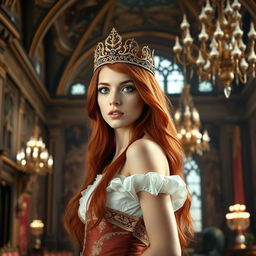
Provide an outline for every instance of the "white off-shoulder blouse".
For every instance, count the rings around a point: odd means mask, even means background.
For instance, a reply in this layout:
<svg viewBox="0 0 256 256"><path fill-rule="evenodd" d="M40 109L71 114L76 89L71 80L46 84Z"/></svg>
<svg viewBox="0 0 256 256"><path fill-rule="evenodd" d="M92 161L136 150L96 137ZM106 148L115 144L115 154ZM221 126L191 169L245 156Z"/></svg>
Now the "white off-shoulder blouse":
<svg viewBox="0 0 256 256"><path fill-rule="evenodd" d="M145 174L136 174L129 176L124 176L119 174L114 177L110 182L106 189L107 191L107 196L106 207L134 216L141 217L142 213L137 193L141 191L145 191L155 196L156 196L160 193L169 194L171 197L172 204L174 211L175 211L182 207L187 197L187 190L186 185L180 176L176 175L164 176L156 172L149 172ZM96 178L93 184L88 186L86 189L81 192L81 197L79 203L78 216L83 222L87 222L86 216L86 212L88 208L89 204L90 197L97 186L100 182L102 178L102 174L96 176Z"/></svg>

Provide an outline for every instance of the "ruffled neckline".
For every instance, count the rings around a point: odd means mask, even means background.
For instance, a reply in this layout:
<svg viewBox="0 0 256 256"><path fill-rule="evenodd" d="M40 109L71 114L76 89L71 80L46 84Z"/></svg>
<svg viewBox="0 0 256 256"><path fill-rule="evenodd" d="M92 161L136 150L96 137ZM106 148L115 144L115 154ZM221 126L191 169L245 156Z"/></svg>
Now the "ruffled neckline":
<svg viewBox="0 0 256 256"><path fill-rule="evenodd" d="M95 179L93 183L92 184L87 186L87 188L81 191L81 195L84 196L86 195L87 191L89 191L91 187L95 185L95 184L99 184L98 183L101 179L103 175L104 174L98 174Z"/></svg>
<svg viewBox="0 0 256 256"><path fill-rule="evenodd" d="M186 185L182 178L178 175L172 175L166 176L156 172L148 172L144 174L135 174L127 176L120 174L117 175L112 179L107 187L107 192L115 192L124 193L128 195L134 200L138 201L137 193L141 191L146 191L152 195L156 196L161 193L170 195L172 199L172 203L174 211L178 210L183 205L186 200L188 191L187 190Z"/></svg>

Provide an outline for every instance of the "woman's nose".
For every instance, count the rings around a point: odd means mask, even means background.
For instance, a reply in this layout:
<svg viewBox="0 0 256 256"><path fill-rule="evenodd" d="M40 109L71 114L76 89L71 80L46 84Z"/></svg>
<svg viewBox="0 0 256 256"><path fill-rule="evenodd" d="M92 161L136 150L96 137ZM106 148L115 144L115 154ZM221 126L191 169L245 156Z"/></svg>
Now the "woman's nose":
<svg viewBox="0 0 256 256"><path fill-rule="evenodd" d="M113 92L113 94L111 96L109 104L112 105L116 106L121 104L121 102L120 97L119 97L117 92Z"/></svg>

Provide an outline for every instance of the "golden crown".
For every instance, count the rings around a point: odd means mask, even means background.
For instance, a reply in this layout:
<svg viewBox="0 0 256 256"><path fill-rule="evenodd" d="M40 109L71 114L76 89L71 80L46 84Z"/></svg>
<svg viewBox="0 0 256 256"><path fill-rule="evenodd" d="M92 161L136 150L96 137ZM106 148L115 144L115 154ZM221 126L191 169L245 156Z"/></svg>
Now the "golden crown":
<svg viewBox="0 0 256 256"><path fill-rule="evenodd" d="M103 42L99 42L95 50L94 57L94 71L101 66L105 64L126 63L136 65L146 69L154 74L155 67L154 66L154 49L152 52L148 46L142 46L141 52L137 42L133 39L127 39L123 45L122 42L122 38L113 27L109 35L105 40L105 45Z"/></svg>

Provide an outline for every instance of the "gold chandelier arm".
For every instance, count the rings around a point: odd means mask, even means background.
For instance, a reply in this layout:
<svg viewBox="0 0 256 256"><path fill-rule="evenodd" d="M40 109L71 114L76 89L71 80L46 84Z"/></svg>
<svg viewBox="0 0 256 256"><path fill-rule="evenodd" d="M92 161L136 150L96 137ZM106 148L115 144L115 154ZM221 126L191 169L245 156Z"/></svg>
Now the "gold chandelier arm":
<svg viewBox="0 0 256 256"><path fill-rule="evenodd" d="M203 58L206 59L208 58L207 45L205 40L203 40L201 44L200 50L201 50Z"/></svg>
<svg viewBox="0 0 256 256"><path fill-rule="evenodd" d="M196 58L192 55L191 50L191 46L185 46L185 52L186 56L190 63L195 64L196 62Z"/></svg>
<svg viewBox="0 0 256 256"><path fill-rule="evenodd" d="M242 73L239 67L236 67L236 74L241 82L245 84L247 81L247 72L244 72Z"/></svg>
<svg viewBox="0 0 256 256"><path fill-rule="evenodd" d="M253 74L252 75L254 79L256 76L256 64L254 63L250 65L250 66L249 74Z"/></svg>
<svg viewBox="0 0 256 256"><path fill-rule="evenodd" d="M176 56L177 61L182 65L185 66L187 66L191 63L185 62L181 59L181 57L180 53L176 53L175 58Z"/></svg>
<svg viewBox="0 0 256 256"><path fill-rule="evenodd" d="M202 81L206 81L210 80L209 74L210 76L210 71L207 71L202 68L204 67L200 67L198 70L200 83Z"/></svg>
<svg viewBox="0 0 256 256"><path fill-rule="evenodd" d="M243 69L241 73L241 70L239 66L239 59L236 59L235 64L235 68L233 69L237 72L235 74L237 78L236 79L238 84L238 82L237 77L242 83L246 83L247 81L247 75L248 71L244 70Z"/></svg>

